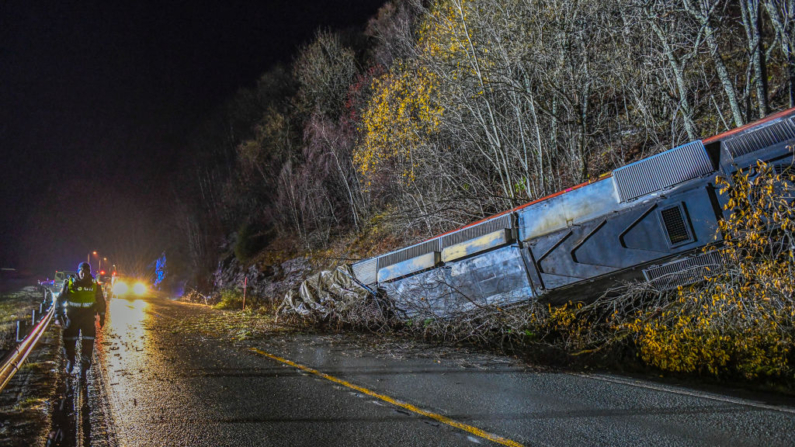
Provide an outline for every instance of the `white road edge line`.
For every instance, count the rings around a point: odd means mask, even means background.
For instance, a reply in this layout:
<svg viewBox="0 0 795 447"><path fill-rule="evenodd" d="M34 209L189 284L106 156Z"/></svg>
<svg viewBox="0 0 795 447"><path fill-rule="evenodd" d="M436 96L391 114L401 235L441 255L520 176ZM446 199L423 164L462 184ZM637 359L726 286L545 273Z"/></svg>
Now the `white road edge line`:
<svg viewBox="0 0 795 447"><path fill-rule="evenodd" d="M795 408L784 406L776 406L752 401L745 399L720 396L712 394L686 390L672 386L654 385L634 380L596 374L576 373L566 373L571 375L596 380L664 392L686 396L700 398L727 403L758 408L773 411L795 414Z"/></svg>

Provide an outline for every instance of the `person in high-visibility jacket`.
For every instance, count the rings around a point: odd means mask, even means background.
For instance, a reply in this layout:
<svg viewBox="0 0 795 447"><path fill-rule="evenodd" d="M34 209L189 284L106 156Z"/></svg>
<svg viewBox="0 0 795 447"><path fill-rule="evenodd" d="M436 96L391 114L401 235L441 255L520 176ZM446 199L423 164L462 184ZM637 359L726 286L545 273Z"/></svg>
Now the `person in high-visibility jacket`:
<svg viewBox="0 0 795 447"><path fill-rule="evenodd" d="M80 376L85 379L87 372L90 368L96 331L95 320L98 314L100 329L104 326L106 307L106 302L101 288L91 274L91 265L83 261L78 267L77 278L69 278L64 284L62 289L56 300L56 309L64 322L63 331L64 351L67 362L67 373L71 373L75 363L76 343L82 333L82 347Z"/></svg>

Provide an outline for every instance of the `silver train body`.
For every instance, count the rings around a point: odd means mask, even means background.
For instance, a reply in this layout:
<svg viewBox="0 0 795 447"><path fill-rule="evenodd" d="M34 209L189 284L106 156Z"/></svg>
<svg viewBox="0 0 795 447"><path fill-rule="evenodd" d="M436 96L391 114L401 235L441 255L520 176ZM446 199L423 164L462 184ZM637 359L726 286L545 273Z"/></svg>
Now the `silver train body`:
<svg viewBox="0 0 795 447"><path fill-rule="evenodd" d="M729 177L735 172L755 165L760 160L779 166L791 165L795 140L795 109L790 109L762 120L704 140L695 141L622 167L601 178L535 201L423 242L353 264L352 269L357 280L372 289L383 289L404 317L446 317L486 306L507 306L529 300L545 300L553 304L594 299L622 281L637 279L661 281L663 287L675 287L701 278L705 269L721 263L720 255L703 249L722 242L716 225L724 216L723 206L726 199L719 194L715 181L718 175Z"/></svg>

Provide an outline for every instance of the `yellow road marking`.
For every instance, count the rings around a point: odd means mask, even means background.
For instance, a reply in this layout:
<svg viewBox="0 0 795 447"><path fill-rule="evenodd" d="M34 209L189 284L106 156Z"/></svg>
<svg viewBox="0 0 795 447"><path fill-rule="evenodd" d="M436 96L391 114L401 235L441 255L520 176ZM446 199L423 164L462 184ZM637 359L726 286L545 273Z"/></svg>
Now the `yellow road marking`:
<svg viewBox="0 0 795 447"><path fill-rule="evenodd" d="M251 348L251 351L317 376L346 387L415 413L435 420L445 424L462 430L479 437L502 445L514 447L522 447L522 444L516 442L487 432L476 427L461 423L439 414L424 410L413 405L398 401L388 396L380 394L370 390L316 370L308 367L255 348Z"/></svg>

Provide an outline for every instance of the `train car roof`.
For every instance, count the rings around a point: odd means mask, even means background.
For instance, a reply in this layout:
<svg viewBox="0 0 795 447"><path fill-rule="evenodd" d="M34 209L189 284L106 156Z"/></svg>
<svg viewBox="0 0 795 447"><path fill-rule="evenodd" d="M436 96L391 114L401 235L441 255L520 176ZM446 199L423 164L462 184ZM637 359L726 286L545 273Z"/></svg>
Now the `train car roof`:
<svg viewBox="0 0 795 447"><path fill-rule="evenodd" d="M502 212L482 219L427 239L425 241L444 236L504 215L515 212L530 206L550 199L565 194L569 192L597 182L612 177L612 171L602 175L597 178L537 199ZM795 108L791 108L786 110L772 114L762 119L727 131L703 140L703 144L706 145L718 141L755 126L784 117L795 112Z"/></svg>

